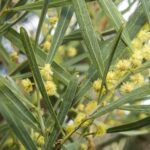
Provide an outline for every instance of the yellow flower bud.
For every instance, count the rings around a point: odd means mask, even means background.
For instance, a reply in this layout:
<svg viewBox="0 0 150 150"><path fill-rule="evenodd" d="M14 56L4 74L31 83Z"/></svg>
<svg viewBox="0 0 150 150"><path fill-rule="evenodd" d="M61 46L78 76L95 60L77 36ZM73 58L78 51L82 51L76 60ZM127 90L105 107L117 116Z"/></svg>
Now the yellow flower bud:
<svg viewBox="0 0 150 150"><path fill-rule="evenodd" d="M68 124L65 128L66 133L68 134L75 130L76 127L74 123L69 123L71 124Z"/></svg>
<svg viewBox="0 0 150 150"><path fill-rule="evenodd" d="M43 48L45 52L48 52L51 46L51 43L49 41L45 41L43 44Z"/></svg>
<svg viewBox="0 0 150 150"><path fill-rule="evenodd" d="M19 56L17 52L15 51L11 53L10 56L11 60L16 63L18 62L19 58Z"/></svg>
<svg viewBox="0 0 150 150"><path fill-rule="evenodd" d="M73 57L77 55L77 50L74 48L68 48L67 51L67 56L69 57Z"/></svg>
<svg viewBox="0 0 150 150"><path fill-rule="evenodd" d="M25 92L29 93L30 92L33 90L32 81L31 83L30 79L26 78L28 79L23 79L21 82L21 84Z"/></svg>
<svg viewBox="0 0 150 150"><path fill-rule="evenodd" d="M124 60L126 59L122 60L121 60L117 63L116 68L120 71L127 71L129 69L130 65L130 61L128 60Z"/></svg>
<svg viewBox="0 0 150 150"><path fill-rule="evenodd" d="M142 62L143 58L143 52L140 50L135 50L131 57L133 59L141 60Z"/></svg>
<svg viewBox="0 0 150 150"><path fill-rule="evenodd" d="M74 124L79 124L85 119L86 115L87 114L82 113L78 113L74 121L76 123Z"/></svg>
<svg viewBox="0 0 150 150"><path fill-rule="evenodd" d="M121 87L121 91L123 94L131 92L134 88L134 84L129 82L125 82L127 83L123 83L123 85Z"/></svg>
<svg viewBox="0 0 150 150"><path fill-rule="evenodd" d="M51 17L49 21L50 21L51 26L54 26L58 20L58 17L54 16L55 17Z"/></svg>
<svg viewBox="0 0 150 150"><path fill-rule="evenodd" d="M136 84L142 85L144 83L144 79L143 74L142 76L139 72L138 74L132 75L130 78L133 83Z"/></svg>
<svg viewBox="0 0 150 150"><path fill-rule="evenodd" d="M45 83L45 87L46 91L49 96L52 96L56 94L56 88L57 90L55 83L51 81L46 81Z"/></svg>
<svg viewBox="0 0 150 150"><path fill-rule="evenodd" d="M52 70L50 64L45 64L44 66L40 71L40 72L42 76L45 80L52 80L53 71Z"/></svg>
<svg viewBox="0 0 150 150"><path fill-rule="evenodd" d="M142 47L142 43L139 39L135 38L137 39L134 39L131 43L133 47L133 48L138 49L140 49Z"/></svg>
<svg viewBox="0 0 150 150"><path fill-rule="evenodd" d="M97 101L93 100L94 101L91 101L87 104L85 108L85 112L88 114L92 113L97 106Z"/></svg>
<svg viewBox="0 0 150 150"><path fill-rule="evenodd" d="M45 141L43 136L39 136L37 140L37 144L41 146L42 145L44 145Z"/></svg>
<svg viewBox="0 0 150 150"><path fill-rule="evenodd" d="M83 111L85 106L83 105L85 104L79 104L77 108L77 110L82 111Z"/></svg>
<svg viewBox="0 0 150 150"><path fill-rule="evenodd" d="M102 136L106 134L106 125L103 123L99 123L101 124L97 124L95 129L93 130L95 130L95 134L98 136Z"/></svg>
<svg viewBox="0 0 150 150"><path fill-rule="evenodd" d="M150 45L145 45L142 50L143 52L143 56L145 60L150 60Z"/></svg>
<svg viewBox="0 0 150 150"><path fill-rule="evenodd" d="M130 59L131 65L132 68L136 68L140 66L142 64L142 60L130 58L132 59Z"/></svg>
<svg viewBox="0 0 150 150"><path fill-rule="evenodd" d="M99 92L101 88L102 80L98 79L94 81L93 84L93 89L97 92Z"/></svg>

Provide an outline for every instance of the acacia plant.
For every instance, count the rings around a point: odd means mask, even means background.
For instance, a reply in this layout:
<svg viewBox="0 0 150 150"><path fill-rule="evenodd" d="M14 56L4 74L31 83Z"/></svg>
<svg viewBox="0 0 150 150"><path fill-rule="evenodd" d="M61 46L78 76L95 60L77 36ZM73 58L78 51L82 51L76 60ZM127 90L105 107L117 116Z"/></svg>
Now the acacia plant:
<svg viewBox="0 0 150 150"><path fill-rule="evenodd" d="M124 143L122 147L125 147L132 134L137 135L144 135L149 133L150 115L150 105L146 105L150 96L150 14L150 0L128 0L129 7L119 12L118 7L124 0L0 0L0 51L1 67L6 71L0 74L0 150L60 150L92 150L105 148L122 139ZM39 17L39 22L36 29L32 31L25 27L23 23L30 22L35 15ZM123 16L133 5L137 5L135 10L126 21Z"/></svg>

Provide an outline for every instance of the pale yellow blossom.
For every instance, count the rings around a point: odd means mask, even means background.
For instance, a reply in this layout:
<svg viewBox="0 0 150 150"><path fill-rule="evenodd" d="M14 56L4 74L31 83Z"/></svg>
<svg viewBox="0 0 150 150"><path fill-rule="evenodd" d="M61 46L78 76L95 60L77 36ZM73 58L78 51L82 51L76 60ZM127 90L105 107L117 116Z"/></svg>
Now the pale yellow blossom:
<svg viewBox="0 0 150 150"><path fill-rule="evenodd" d="M56 95L56 89L57 91L56 84L52 81L46 81L44 85L45 85L46 93L47 91L48 96L51 96Z"/></svg>
<svg viewBox="0 0 150 150"><path fill-rule="evenodd" d="M134 88L134 84L129 82L127 82L123 83L123 85L121 87L121 91L124 95L124 93L128 93L132 91Z"/></svg>
<svg viewBox="0 0 150 150"><path fill-rule="evenodd" d="M21 82L21 84L25 92L29 93L30 92L33 90L32 81L31 83L30 79L26 78L28 79L23 79Z"/></svg>

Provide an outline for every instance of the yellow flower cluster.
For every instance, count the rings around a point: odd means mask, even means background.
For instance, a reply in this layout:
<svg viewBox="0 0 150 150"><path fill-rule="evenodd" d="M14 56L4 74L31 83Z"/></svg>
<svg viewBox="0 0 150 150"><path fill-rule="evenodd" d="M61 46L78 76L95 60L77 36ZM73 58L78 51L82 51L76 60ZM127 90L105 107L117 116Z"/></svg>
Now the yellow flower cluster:
<svg viewBox="0 0 150 150"><path fill-rule="evenodd" d="M23 79L21 82L22 88L23 86L24 91L28 93L32 91L33 89L32 83L28 77L27 79Z"/></svg>
<svg viewBox="0 0 150 150"><path fill-rule="evenodd" d="M56 89L57 91L56 85L53 81L53 77L51 76L53 76L53 72L51 68L50 64L45 64L44 67L42 67L40 71L41 75L43 78L45 82L44 81L45 88L47 92L48 95L51 96L55 95L56 93Z"/></svg>
<svg viewBox="0 0 150 150"><path fill-rule="evenodd" d="M149 31L150 29L148 25L145 25L142 30L138 33L137 38L135 38L132 42L133 52L131 56L127 59L123 59L119 60L113 68L113 70L109 71L106 78L106 81L108 89L112 89L122 78L125 74L126 73L140 66L143 62L148 61L150 60L150 43L149 45L150 37L150 33ZM145 81L143 75L139 73L130 77L130 80L122 84L120 91L124 94L125 93L131 92L134 89L143 85ZM101 84L102 80L98 79L93 82L93 88L96 92L100 91Z"/></svg>
<svg viewBox="0 0 150 150"><path fill-rule="evenodd" d="M96 109L97 105L97 101L93 100L94 101L91 101L85 105L83 104L79 104L76 109L77 114L72 123L71 121L71 124L68 124L65 128L66 132L69 133L73 131L76 127L82 123L82 121L84 121L89 114L90 114ZM82 125L82 127L88 127L91 122L91 120L89 120L85 121Z"/></svg>

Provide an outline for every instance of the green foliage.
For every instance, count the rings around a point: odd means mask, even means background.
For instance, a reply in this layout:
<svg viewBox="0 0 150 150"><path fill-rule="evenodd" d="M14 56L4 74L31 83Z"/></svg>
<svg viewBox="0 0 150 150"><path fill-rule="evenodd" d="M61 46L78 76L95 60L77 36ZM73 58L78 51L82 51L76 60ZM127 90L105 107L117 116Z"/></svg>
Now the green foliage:
<svg viewBox="0 0 150 150"><path fill-rule="evenodd" d="M117 7L123 0L37 0L33 1L29 0L20 0L16 1L6 0L0 0L0 60L7 73L0 75L0 149L4 150L8 149L17 150L44 150L61 149L66 150L91 149L98 146L94 144L94 138L101 138L98 136L112 136L115 143L116 134L128 134L124 137L125 143L131 133L140 134L144 134L149 132L150 115L149 105L142 104L150 98L150 80L149 76L150 60L150 48L149 44L150 38L150 8L150 0L141 0L138 5L135 11L126 22L123 16L126 10L120 12ZM33 13L40 17L35 33L31 32L23 27L22 22L26 20L29 13L32 17ZM8 46L9 43L14 52L10 53ZM129 8L135 3L128 0L129 4ZM16 30L17 25L21 26L19 30ZM40 34L43 39L39 40ZM104 143L110 143L104 140ZM112 133L111 135L106 133Z"/></svg>

